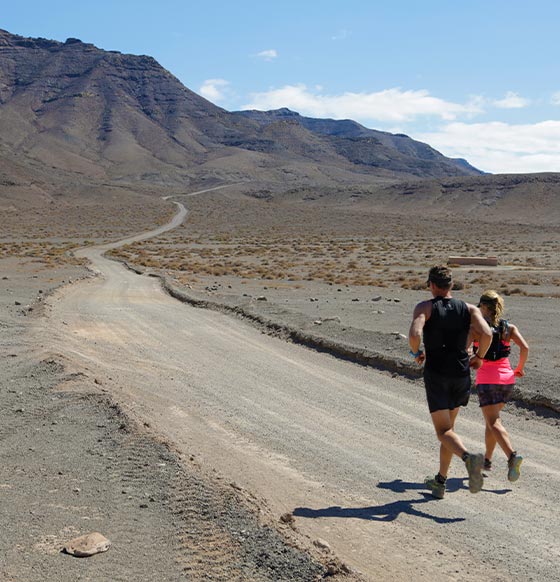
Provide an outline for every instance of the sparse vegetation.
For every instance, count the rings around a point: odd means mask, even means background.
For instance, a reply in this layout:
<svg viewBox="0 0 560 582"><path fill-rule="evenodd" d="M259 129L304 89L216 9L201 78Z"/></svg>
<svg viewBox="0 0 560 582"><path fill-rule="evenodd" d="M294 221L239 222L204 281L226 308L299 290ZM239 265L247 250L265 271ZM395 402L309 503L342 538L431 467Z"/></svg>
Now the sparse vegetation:
<svg viewBox="0 0 560 582"><path fill-rule="evenodd" d="M185 282L193 282L195 278L237 277L241 280L255 279L278 282L317 281L337 285L375 286L379 287L398 286L404 289L425 290L425 271L433 264L447 261L448 256L465 254L498 255L501 269L456 267L455 289L498 288L506 294L530 295L529 287L553 283L552 275L536 268L544 264L541 230L528 226L511 229L509 241L490 224L451 219L439 224L438 236L434 237L432 220L374 213L372 209L324 206L309 206L303 203L285 204L245 198L233 202L217 195L189 200L189 220L184 226L157 239L138 243L117 250L112 254L137 265L166 272ZM549 245L547 268L558 268L559 244ZM477 233L476 241L472 242L473 232Z"/></svg>

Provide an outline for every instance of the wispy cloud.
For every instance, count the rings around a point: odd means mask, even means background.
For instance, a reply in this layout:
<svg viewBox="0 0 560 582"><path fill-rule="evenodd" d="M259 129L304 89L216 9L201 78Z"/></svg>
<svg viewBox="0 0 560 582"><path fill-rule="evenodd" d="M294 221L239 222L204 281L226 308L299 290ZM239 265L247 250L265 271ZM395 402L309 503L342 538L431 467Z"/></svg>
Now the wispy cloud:
<svg viewBox="0 0 560 582"><path fill-rule="evenodd" d="M207 99L215 103L225 99L227 96L227 92L230 84L227 80L221 79L209 79L204 81L199 90L200 94Z"/></svg>
<svg viewBox="0 0 560 582"><path fill-rule="evenodd" d="M341 29L331 36L331 40L336 41L345 40L350 35L349 31L345 29Z"/></svg>
<svg viewBox="0 0 560 582"><path fill-rule="evenodd" d="M253 94L243 108L265 110L287 107L302 114L320 118L351 119L358 121L369 127L400 127L399 132L409 134L414 138L428 143L449 157L461 157L482 170L494 173L522 173L560 171L560 121L551 120L533 124L512 124L495 121L480 123L469 122L473 117L499 109L516 109L530 106L532 102L512 91L507 92L501 100L478 95L471 96L463 102L453 102L435 96L426 90L404 90L400 88L392 88L376 92L327 94L321 86L309 87L303 84L285 86ZM413 124L416 128L421 121L442 125L438 130L418 133L410 129ZM552 96L552 102L560 106L560 90Z"/></svg>
<svg viewBox="0 0 560 582"><path fill-rule="evenodd" d="M438 131L416 134L413 137L429 144L448 156L465 158L476 167L494 173L514 173L560 171L560 121L549 120L533 124L515 125L497 122L467 124L458 122L447 124Z"/></svg>
<svg viewBox="0 0 560 582"><path fill-rule="evenodd" d="M266 61L271 61L277 58L278 57L278 53L276 49L268 49L260 52L256 54L256 56Z"/></svg>
<svg viewBox="0 0 560 582"><path fill-rule="evenodd" d="M522 108L526 107L530 104L530 100L526 99L522 97L518 94L512 91L508 91L503 99L492 101L493 105L499 108L510 109Z"/></svg>
<svg viewBox="0 0 560 582"><path fill-rule="evenodd" d="M372 93L359 93L347 92L337 95L326 95L309 89L303 84L287 85L281 88L251 95L251 100L243 108L265 110L287 107L304 114L317 117L350 118L366 123L370 121L393 122L411 121L422 116L431 116L452 122L459 116L470 116L483 112L480 103L475 97L465 104L454 103L435 97L425 90L405 90L394 88Z"/></svg>

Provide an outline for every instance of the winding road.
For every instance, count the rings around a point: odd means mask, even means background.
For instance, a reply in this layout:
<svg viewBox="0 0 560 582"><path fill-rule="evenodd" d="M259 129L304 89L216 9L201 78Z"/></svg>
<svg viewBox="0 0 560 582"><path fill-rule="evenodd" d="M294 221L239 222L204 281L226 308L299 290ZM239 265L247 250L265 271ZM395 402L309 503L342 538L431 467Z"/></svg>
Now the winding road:
<svg viewBox="0 0 560 582"><path fill-rule="evenodd" d="M514 485L507 482L505 457L496 456L495 468L479 494L469 494L461 461L453 462L446 499L438 501L428 496L422 485L423 478L437 469L438 448L422 390L418 385L267 336L243 322L220 313L186 306L164 293L157 278L138 275L102 256L107 249L153 236L180 224L187 213L181 204L169 225L119 242L81 250L99 276L67 286L51 298L46 333L53 350L100 379L127 411L145 422L185 453L251 493L277 517L291 511L296 529L313 540L326 540L334 553L369 580L560 580L560 507L559 430L557 425L517 410L504 415L505 422L525 460L521 480ZM470 449L481 450L484 430L481 415L474 401L459 417L457 429Z"/></svg>

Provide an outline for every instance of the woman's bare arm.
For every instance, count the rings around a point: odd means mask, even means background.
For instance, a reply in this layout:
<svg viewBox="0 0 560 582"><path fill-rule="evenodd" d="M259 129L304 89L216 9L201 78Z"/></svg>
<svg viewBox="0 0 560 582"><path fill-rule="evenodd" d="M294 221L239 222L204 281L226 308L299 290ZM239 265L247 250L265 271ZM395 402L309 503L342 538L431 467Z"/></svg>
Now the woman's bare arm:
<svg viewBox="0 0 560 582"><path fill-rule="evenodd" d="M519 361L517 366L514 371L515 375L519 377L524 376L524 367L528 357L529 349L528 344L521 334L518 329L515 325L510 325L510 337L513 342L519 347L520 351Z"/></svg>

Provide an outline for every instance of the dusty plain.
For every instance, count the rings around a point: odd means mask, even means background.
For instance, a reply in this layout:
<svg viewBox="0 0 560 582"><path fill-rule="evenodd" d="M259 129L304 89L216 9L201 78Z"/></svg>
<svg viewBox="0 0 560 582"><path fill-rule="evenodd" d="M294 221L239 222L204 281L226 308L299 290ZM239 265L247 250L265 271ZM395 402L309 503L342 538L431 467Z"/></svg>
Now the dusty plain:
<svg viewBox="0 0 560 582"><path fill-rule="evenodd" d="M64 354L51 358L48 344L37 345L38 329L48 326L47 296L56 288L92 274L70 251L79 246L119 239L166 222L176 209L169 201L145 197L135 206L114 200L71 212L72 204L48 210L36 209L30 222L12 214L0 236L1 285L2 417L0 448L3 460L0 484L3 493L0 574L4 580L180 580L314 580L331 574L344 579L358 578L283 522L268 515L264 501L226 481L196 459L179 455L171 443L161 439L156 427L139 425L128 418L103 382L86 371L63 367ZM497 255L501 262L499 268L456 267L456 296L475 303L482 289L496 288L506 296L507 317L518 325L531 347L526 377L519 382L519 401L508 406L509 412L557 427L559 349L557 343L560 261L558 227L513 224L380 213L360 204L319 204L312 200L262 200L221 192L210 192L200 196L174 199L184 202L189 212L186 222L169 233L113 251L112 255L129 266L160 275L191 300L212 302L210 306L253 321L268 333L289 337L277 324L332 340L344 357L360 362L360 354L375 352L399 365L386 367L392 374L400 373L420 387L407 356L406 334L414 304L426 297L425 276L430 265L446 261L449 255ZM108 533L114 545L106 554L79 561L59 552L72 537L95 530Z"/></svg>

